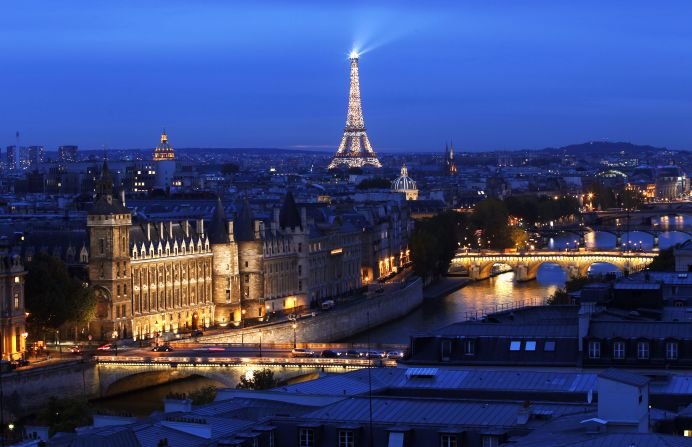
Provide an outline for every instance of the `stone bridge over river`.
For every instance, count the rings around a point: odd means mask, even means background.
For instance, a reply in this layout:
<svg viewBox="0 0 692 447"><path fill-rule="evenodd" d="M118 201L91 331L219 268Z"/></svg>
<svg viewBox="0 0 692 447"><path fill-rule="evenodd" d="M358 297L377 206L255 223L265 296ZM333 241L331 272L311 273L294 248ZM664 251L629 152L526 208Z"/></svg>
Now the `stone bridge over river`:
<svg viewBox="0 0 692 447"><path fill-rule="evenodd" d="M451 262L450 271L467 270L471 279L478 280L490 278L493 266L500 264L509 266L514 270L517 281L528 281L536 278L536 273L541 265L547 263L558 264L566 273L568 279L586 275L590 267L596 263L607 263L613 265L623 272L631 273L642 270L648 266L658 254L657 252L629 252L607 251L537 251L512 253L492 252L471 252L459 251Z"/></svg>

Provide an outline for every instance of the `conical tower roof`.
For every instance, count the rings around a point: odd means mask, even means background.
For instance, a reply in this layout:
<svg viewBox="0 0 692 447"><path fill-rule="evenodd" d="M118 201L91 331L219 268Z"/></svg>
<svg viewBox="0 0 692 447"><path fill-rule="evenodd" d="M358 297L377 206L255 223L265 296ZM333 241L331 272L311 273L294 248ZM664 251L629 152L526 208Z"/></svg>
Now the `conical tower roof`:
<svg viewBox="0 0 692 447"><path fill-rule="evenodd" d="M302 228L302 224L299 210L295 202L294 197L291 191L288 191L285 197L279 213L279 223L281 228Z"/></svg>
<svg viewBox="0 0 692 447"><path fill-rule="evenodd" d="M239 206L235 224L234 225L234 232L236 241L242 242L245 241L254 241L255 239L252 217L252 212L246 197L245 197Z"/></svg>
<svg viewBox="0 0 692 447"><path fill-rule="evenodd" d="M220 197L218 197L214 213L210 223L209 234L209 240L211 244L224 244L230 242L227 229L226 230L227 221L222 202Z"/></svg>

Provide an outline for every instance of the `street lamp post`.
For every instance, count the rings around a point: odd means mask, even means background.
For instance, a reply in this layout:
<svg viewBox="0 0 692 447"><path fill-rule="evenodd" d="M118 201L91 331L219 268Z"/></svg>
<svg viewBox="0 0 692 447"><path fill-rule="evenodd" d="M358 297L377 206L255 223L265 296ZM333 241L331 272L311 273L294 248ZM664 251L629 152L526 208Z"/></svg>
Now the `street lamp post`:
<svg viewBox="0 0 692 447"><path fill-rule="evenodd" d="M297 343L296 332L297 325L295 322L292 324L293 334L293 341L294 341L293 345L294 349L297 347Z"/></svg>
<svg viewBox="0 0 692 447"><path fill-rule="evenodd" d="M246 327L245 326L245 319L246 309L242 309L241 312L241 320L242 328Z"/></svg>
<svg viewBox="0 0 692 447"><path fill-rule="evenodd" d="M259 355L261 359L262 357L262 332L260 329L259 334Z"/></svg>
<svg viewBox="0 0 692 447"><path fill-rule="evenodd" d="M119 355L118 354L118 348L117 341L118 331L113 331L112 333L113 345L115 349L115 356Z"/></svg>

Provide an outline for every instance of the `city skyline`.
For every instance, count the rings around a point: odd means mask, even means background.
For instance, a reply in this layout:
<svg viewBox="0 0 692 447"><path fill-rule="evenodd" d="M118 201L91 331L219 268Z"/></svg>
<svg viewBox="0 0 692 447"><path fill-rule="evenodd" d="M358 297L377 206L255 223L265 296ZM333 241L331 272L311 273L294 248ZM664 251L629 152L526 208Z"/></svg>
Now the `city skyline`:
<svg viewBox="0 0 692 447"><path fill-rule="evenodd" d="M4 104L12 113L0 123L1 145L13 144L15 131L21 131L23 145L43 144L48 150L64 144L76 144L85 149L153 147L161 127L171 130L177 147L260 147L335 150L342 130L348 85L343 76L352 47L362 51L362 87L370 134L380 153L439 151L446 140L454 139L458 151L507 150L552 147L593 140L625 141L684 150L692 139L685 126L692 114L692 92L685 81L692 70L685 51L692 36L684 21L690 6L676 1L663 9L637 2L628 6L627 15L613 5L594 5L591 9L532 2L519 8L497 2L476 6L461 6L439 0L423 9L410 2L393 7L380 3L356 8L301 2L288 7L278 4L228 6L217 1L198 6L181 1L143 6L124 5L63 3L58 7L42 1L40 8L20 4L7 11L7 25L0 33L9 69L0 74L0 82L8 86ZM649 21L653 13L666 20Z"/></svg>

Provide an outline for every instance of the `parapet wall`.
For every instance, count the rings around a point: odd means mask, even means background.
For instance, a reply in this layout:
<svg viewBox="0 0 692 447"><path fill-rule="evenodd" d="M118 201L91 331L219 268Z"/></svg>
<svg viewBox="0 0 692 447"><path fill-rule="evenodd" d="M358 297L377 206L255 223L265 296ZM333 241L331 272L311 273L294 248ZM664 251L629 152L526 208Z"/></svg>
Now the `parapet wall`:
<svg viewBox="0 0 692 447"><path fill-rule="evenodd" d="M423 299L422 282L419 278L403 286L397 285L389 286L383 294L375 294L357 304L343 307L336 307L328 311L320 313L314 317L302 318L297 321L296 340L299 343L331 342L343 339L404 316L422 304ZM259 328L232 330L224 333L200 337L198 341L206 343L256 343L260 342ZM295 337L291 321L262 327L262 342L269 343L293 343Z"/></svg>

